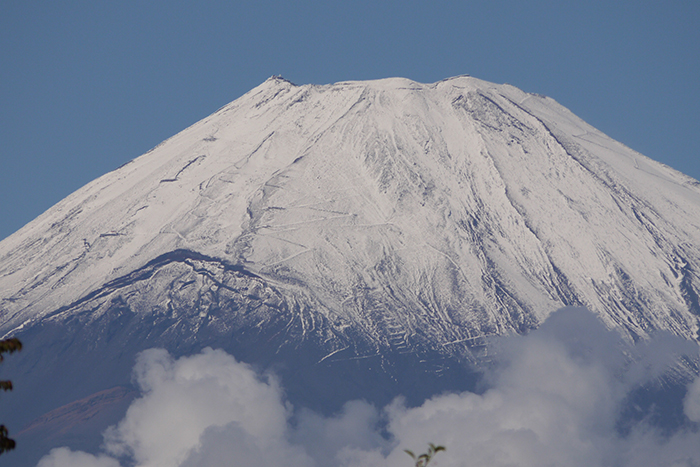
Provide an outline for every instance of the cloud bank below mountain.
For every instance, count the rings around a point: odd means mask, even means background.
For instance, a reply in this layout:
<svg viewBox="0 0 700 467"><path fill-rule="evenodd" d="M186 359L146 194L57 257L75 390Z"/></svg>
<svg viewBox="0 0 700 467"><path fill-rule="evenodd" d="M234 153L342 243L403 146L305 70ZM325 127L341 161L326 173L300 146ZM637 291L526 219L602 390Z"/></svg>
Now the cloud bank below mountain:
<svg viewBox="0 0 700 467"><path fill-rule="evenodd" d="M38 467L117 467L126 465L176 467L238 465L305 467L408 466L411 461L402 450L421 451L431 441L448 447L436 457L437 466L518 466L565 465L574 467L617 466L700 466L700 376L690 383L683 404L686 425L669 433L653 425L649 416L628 422L624 431L619 428L623 410L633 391L666 373L682 357L698 359L698 345L666 334L657 334L652 340L632 345L625 343L616 332L608 330L585 309L566 308L552 314L540 328L524 337L501 338L491 347L495 364L484 376L484 392L438 395L411 409L399 399L380 410L363 401L350 401L336 416L326 417L302 408L295 409L285 402L283 389L272 374L258 375L252 368L220 350L205 349L201 354L175 359L162 349L143 351L133 371L142 396L133 402L122 421L106 431L103 452L97 455L62 448L54 449L38 463Z"/></svg>

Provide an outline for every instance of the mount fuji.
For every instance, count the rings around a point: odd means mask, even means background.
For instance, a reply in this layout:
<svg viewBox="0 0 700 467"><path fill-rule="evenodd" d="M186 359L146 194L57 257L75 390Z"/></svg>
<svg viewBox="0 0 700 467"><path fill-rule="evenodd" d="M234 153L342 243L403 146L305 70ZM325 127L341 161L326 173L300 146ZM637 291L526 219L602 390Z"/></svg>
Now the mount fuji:
<svg viewBox="0 0 700 467"><path fill-rule="evenodd" d="M299 86L276 76L136 159L86 185L0 243L0 336L21 338L25 349L2 363L3 374L11 375L16 389L0 403L0 420L43 439L48 447L69 441L92 447L100 430L120 417L131 396L130 375L136 353L159 346L178 356L189 355L209 346L226 350L240 360L279 374L291 402L330 414L347 401L360 398L383 405L400 393L413 405L441 391L473 389L479 369L490 363L489 337L528 334L561 306L586 307L632 342L659 331L698 341L700 328L700 183L613 140L581 120L551 98L461 75L428 85L400 78Z"/></svg>

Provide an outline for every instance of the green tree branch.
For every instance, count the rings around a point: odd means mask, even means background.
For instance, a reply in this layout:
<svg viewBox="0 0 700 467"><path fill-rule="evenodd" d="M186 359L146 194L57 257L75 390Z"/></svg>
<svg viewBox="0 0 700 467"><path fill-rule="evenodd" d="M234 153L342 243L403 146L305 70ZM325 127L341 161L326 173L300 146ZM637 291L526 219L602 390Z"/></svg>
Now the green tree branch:
<svg viewBox="0 0 700 467"><path fill-rule="evenodd" d="M429 444L429 448L427 452L417 456L410 450L403 450L415 461L415 467L427 467L430 462L435 455L436 454L441 451L446 451L446 448L444 446L436 445L432 443L427 443Z"/></svg>

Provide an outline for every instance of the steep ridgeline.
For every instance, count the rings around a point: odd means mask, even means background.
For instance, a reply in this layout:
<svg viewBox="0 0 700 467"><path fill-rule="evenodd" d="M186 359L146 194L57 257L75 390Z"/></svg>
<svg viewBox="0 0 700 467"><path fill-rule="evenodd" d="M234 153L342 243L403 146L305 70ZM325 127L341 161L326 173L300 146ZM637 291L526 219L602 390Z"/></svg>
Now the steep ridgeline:
<svg viewBox="0 0 700 467"><path fill-rule="evenodd" d="M404 79L299 86L276 76L135 160L83 187L0 244L0 335L16 335L28 342L18 361L31 385L55 381L55 393L18 418L29 418L96 391L127 382L135 351L160 345L180 355L209 345L227 349L240 359L280 371L291 396L328 409L353 396L385 401L400 391L422 397L442 388L468 385L462 368L485 357L484 337L528 332L561 305L585 305L635 340L658 328L697 340L700 309L700 183L609 139L549 98L463 76L425 85ZM81 378L81 387L65 380L64 374ZM361 375L376 375L371 384Z"/></svg>

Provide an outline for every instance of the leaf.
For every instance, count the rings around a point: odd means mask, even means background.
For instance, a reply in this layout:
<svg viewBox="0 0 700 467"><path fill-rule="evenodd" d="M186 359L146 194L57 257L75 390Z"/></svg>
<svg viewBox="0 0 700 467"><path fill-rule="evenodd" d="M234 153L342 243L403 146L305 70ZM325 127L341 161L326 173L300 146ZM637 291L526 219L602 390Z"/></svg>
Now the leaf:
<svg viewBox="0 0 700 467"><path fill-rule="evenodd" d="M428 443L429 447L427 453L422 454L417 457L412 451L405 449L404 451L414 459L415 463L415 467L427 467L434 455L438 452L442 451L446 451L445 447L440 445L436 445L432 443Z"/></svg>
<svg viewBox="0 0 700 467"><path fill-rule="evenodd" d="M0 341L0 361L3 361L2 353L12 353L18 351L22 349L22 345L18 338L11 338L4 340Z"/></svg>

